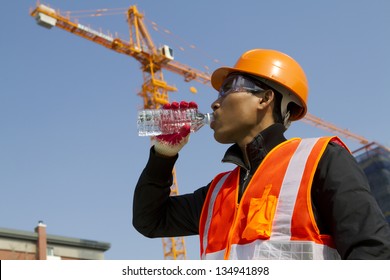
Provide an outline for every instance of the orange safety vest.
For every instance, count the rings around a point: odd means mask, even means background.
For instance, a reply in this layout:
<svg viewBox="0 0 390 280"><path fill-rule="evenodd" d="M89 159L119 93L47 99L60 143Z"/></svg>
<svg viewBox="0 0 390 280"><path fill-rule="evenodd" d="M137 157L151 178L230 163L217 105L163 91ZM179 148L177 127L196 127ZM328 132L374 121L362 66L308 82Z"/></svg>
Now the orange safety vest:
<svg viewBox="0 0 390 280"><path fill-rule="evenodd" d="M340 257L335 247L331 236L320 234L313 213L311 197L311 189L313 178L319 162L329 142L334 141L346 147L337 137L321 137L323 138L303 139L295 138L284 142L273 149L265 158L256 171L248 185L239 203L238 196L240 168L217 175L210 186L202 211L200 222L200 235L201 259L339 259Z"/></svg>

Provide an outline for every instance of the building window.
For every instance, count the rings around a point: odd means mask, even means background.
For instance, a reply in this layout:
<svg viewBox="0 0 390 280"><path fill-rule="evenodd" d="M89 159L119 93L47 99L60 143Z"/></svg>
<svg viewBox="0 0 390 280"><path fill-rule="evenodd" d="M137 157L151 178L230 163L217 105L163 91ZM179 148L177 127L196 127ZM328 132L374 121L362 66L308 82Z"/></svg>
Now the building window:
<svg viewBox="0 0 390 280"><path fill-rule="evenodd" d="M54 256L54 247L52 247L48 246L47 249L47 256Z"/></svg>

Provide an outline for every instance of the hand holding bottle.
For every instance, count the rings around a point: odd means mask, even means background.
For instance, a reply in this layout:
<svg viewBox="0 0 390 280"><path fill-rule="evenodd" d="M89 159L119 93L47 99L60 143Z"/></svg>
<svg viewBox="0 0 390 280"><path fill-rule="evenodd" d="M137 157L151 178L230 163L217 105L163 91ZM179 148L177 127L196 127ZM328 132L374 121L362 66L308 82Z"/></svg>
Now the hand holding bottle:
<svg viewBox="0 0 390 280"><path fill-rule="evenodd" d="M181 104L175 102L171 104L166 104L163 108L153 109L143 109L138 111L137 126L139 136L152 136L172 134L179 132L180 128L185 124L189 124L191 132L195 132L205 125L209 125L213 120L213 113L208 113L204 114L198 111L198 107L196 103L192 102L189 103L182 101Z"/></svg>
<svg viewBox="0 0 390 280"><path fill-rule="evenodd" d="M157 153L164 156L172 157L178 154L178 153L184 146L188 142L191 130L191 125L185 122L175 133L169 134L165 134L156 136L154 140L155 140L154 148ZM195 102L190 102L190 103L181 100L180 104L176 102L165 104L163 107L164 110L178 110L178 113L183 110L190 108L197 109L198 107ZM161 121L164 122L164 117Z"/></svg>

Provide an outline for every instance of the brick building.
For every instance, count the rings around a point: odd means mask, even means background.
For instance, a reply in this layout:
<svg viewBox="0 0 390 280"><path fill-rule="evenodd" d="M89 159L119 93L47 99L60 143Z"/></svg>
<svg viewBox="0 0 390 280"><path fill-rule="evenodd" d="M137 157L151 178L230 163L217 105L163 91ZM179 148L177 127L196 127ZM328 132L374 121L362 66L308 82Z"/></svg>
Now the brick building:
<svg viewBox="0 0 390 280"><path fill-rule="evenodd" d="M110 243L81 239L52 235L46 233L46 225L40 222L33 232L0 228L0 260L100 260L104 259L104 253L111 247Z"/></svg>
<svg viewBox="0 0 390 280"><path fill-rule="evenodd" d="M364 171L367 176L368 180L370 184L371 190L385 216L386 220L390 223L390 149L381 145L377 143L373 142L365 146L354 152L354 154L359 164Z"/></svg>

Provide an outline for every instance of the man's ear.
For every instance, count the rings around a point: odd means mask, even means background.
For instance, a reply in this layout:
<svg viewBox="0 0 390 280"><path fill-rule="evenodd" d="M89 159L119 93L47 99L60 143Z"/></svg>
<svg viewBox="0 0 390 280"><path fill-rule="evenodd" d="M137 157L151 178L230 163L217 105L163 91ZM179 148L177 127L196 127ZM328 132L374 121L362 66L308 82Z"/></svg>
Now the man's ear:
<svg viewBox="0 0 390 280"><path fill-rule="evenodd" d="M262 98L261 99L260 104L265 103L271 103L271 102L274 98L274 92L271 90L266 90L264 93Z"/></svg>

